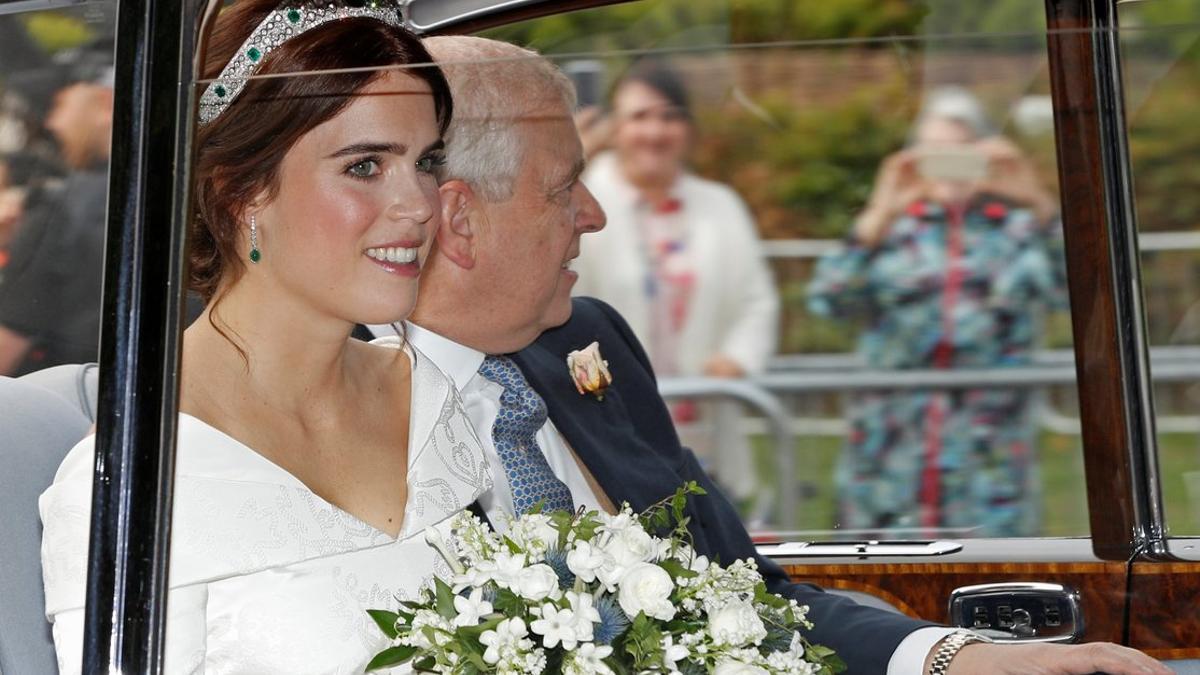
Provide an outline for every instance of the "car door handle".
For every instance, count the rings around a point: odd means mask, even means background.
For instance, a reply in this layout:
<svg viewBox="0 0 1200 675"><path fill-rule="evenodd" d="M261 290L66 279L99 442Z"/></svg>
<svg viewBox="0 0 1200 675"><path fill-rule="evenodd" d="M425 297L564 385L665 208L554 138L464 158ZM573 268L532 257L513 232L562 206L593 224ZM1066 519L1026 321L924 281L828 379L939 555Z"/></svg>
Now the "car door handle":
<svg viewBox="0 0 1200 675"><path fill-rule="evenodd" d="M854 557L860 559L874 557L926 557L946 555L962 550L962 544L948 541L871 541L822 542L789 542L759 545L758 550L760 554L774 558L792 558Z"/></svg>
<svg viewBox="0 0 1200 675"><path fill-rule="evenodd" d="M986 584L961 587L952 592L949 603L949 624L981 632L997 642L1010 643L1049 642L1078 642L1084 633L1084 621L1078 590L1058 584L1034 582L1014 582Z"/></svg>

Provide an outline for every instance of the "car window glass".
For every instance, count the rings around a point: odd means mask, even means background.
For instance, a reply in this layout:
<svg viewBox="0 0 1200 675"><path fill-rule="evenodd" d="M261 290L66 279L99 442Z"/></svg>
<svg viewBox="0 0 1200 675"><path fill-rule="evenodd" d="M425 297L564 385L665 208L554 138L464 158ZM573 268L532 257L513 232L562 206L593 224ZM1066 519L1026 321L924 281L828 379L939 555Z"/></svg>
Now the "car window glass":
<svg viewBox="0 0 1200 675"><path fill-rule="evenodd" d="M54 11L38 11L0 16L0 375L19 375L61 364L97 361L113 79L113 39L115 2L95 2Z"/></svg>
<svg viewBox="0 0 1200 675"><path fill-rule="evenodd" d="M606 231L583 238L577 293L598 296L621 310L649 351L681 434L762 540L1087 535L1088 529L1072 343L1064 270L1043 4L1032 0L991 3L747 2L666 0L581 11L492 29L483 34L528 45L554 58L579 87L586 144L599 148L583 178L609 213ZM675 166L684 178L655 182Z"/></svg>
<svg viewBox="0 0 1200 675"><path fill-rule="evenodd" d="M1195 450L1200 439L1200 372L1195 368L1200 354L1200 287L1197 282L1200 265L1200 200L1190 188L1196 177L1192 159L1200 148L1200 135L1191 121L1200 109L1200 10L1194 3L1169 1L1123 5L1120 9L1122 62L1125 76L1127 121L1135 192L1148 338L1150 343L1160 469L1168 532L1179 537L1200 534L1200 461Z"/></svg>

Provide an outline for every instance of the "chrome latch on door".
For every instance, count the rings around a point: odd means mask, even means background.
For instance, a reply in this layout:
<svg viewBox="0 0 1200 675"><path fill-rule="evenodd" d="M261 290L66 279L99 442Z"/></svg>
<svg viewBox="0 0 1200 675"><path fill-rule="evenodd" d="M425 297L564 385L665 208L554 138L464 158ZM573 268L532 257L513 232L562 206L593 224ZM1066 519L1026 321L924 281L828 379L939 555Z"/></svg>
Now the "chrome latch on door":
<svg viewBox="0 0 1200 675"><path fill-rule="evenodd" d="M1083 637L1084 625L1079 593L1075 589L1057 584L1029 582L987 584L961 587L952 592L949 605L949 620L952 625L968 628L982 633L998 642L1077 642Z"/></svg>

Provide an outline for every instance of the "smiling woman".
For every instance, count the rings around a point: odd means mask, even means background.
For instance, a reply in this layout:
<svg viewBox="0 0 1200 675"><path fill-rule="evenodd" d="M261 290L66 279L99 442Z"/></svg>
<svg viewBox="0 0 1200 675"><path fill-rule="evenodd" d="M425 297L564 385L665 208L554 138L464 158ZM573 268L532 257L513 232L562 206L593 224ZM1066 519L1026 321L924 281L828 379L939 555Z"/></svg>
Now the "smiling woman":
<svg viewBox="0 0 1200 675"><path fill-rule="evenodd" d="M184 336L165 668L168 672L359 672L377 649L364 608L384 604L432 572L434 555L414 533L441 526L490 485L479 447L442 373L395 337L369 345L349 338L355 324L401 321L415 304L418 276L441 219L436 178L452 104L445 80L417 39L403 29L395 6L254 0L238 3L219 17L205 70L208 82L200 101L190 284L208 306ZM81 671L85 576L94 441L90 437L71 450L42 501L47 614L52 618L61 671ZM446 437L454 439L454 473L448 468Z"/></svg>

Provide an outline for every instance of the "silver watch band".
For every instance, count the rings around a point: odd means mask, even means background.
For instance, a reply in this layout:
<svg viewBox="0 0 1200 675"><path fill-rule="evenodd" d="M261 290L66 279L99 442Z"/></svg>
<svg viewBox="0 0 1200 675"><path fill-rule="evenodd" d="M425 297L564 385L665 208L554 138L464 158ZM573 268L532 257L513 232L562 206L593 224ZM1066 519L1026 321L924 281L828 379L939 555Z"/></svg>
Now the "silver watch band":
<svg viewBox="0 0 1200 675"><path fill-rule="evenodd" d="M976 643L991 643L991 640L977 633L965 630L957 630L942 640L934 654L929 675L946 675L947 671L952 660L965 645Z"/></svg>

